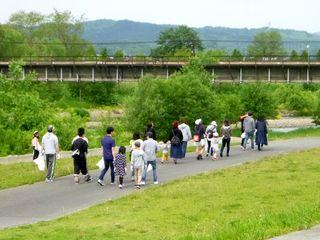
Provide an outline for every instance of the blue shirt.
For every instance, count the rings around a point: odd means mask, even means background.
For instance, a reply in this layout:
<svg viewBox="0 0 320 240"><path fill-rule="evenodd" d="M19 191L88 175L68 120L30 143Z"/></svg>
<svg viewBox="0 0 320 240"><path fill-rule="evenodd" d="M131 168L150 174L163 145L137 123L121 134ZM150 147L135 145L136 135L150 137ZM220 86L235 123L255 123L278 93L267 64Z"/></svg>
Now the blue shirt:
<svg viewBox="0 0 320 240"><path fill-rule="evenodd" d="M113 147L115 147L115 141L112 137L107 135L108 136L106 136L101 140L101 144L103 148L103 157L106 159L113 159L112 148Z"/></svg>

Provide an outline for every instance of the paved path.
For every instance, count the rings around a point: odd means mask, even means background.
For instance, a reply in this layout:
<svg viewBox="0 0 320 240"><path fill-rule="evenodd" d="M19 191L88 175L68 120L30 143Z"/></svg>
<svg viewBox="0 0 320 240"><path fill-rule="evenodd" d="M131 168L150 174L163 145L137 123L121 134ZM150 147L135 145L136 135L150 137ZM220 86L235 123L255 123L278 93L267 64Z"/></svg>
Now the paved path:
<svg viewBox="0 0 320 240"><path fill-rule="evenodd" d="M297 232L291 233L287 235L282 236L270 239L271 240L319 240L320 238L320 225L318 226L316 226L308 230L305 230Z"/></svg>
<svg viewBox="0 0 320 240"><path fill-rule="evenodd" d="M30 185L0 191L0 229L13 226L32 223L40 221L50 220L65 215L111 199L117 198L131 193L137 191L127 177L126 181L126 187L122 190L118 189L116 185L107 185L101 188L95 181L91 183L74 185L72 176L57 178L55 182L48 184L42 182ZM193 175L214 169L224 168L240 164L247 161L254 161L266 156L271 156L292 151L302 150L309 148L320 147L320 137L295 140L290 140L271 142L270 145L261 152L253 151L247 151L245 152L236 147L231 148L231 157L222 159L214 162L210 160L196 161L194 155L190 155L184 160L175 165L171 163L162 165L158 164L158 174L160 182L162 183L189 175ZM151 185L151 177L149 173L147 185ZM98 172L92 172L93 177L97 179ZM109 175L106 175L106 179L109 183Z"/></svg>

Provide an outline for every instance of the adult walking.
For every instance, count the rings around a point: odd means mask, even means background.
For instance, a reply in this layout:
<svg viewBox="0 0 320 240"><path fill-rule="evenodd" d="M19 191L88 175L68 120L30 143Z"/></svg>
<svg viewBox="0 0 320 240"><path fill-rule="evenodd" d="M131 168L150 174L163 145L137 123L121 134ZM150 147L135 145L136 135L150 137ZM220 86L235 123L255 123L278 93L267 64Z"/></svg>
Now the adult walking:
<svg viewBox="0 0 320 240"><path fill-rule="evenodd" d="M58 140L57 136L54 133L54 127L50 124L47 129L47 133L43 136L42 141L43 151L45 155L47 169L47 173L45 181L49 183L49 182L53 182L54 176L54 172L56 164L56 158L60 159Z"/></svg>
<svg viewBox="0 0 320 240"><path fill-rule="evenodd" d="M159 148L157 142L153 139L153 135L152 132L148 132L147 135L147 140L144 141L143 146L143 150L145 154L145 158L146 164L144 168L141 184L141 185L145 185L145 183L147 175L147 169L150 164L152 167L153 174L153 178L154 184L158 184L157 170L156 163L156 154L159 150Z"/></svg>
<svg viewBox="0 0 320 240"><path fill-rule="evenodd" d="M71 149L73 151L72 158L73 156L74 170L74 181L77 185L80 181L79 177L80 171L84 177L84 181L89 183L92 179L88 172L87 166L86 155L88 152L88 139L84 136L85 132L85 128L79 128L78 131L78 135L73 139Z"/></svg>
<svg viewBox="0 0 320 240"><path fill-rule="evenodd" d="M193 138L196 148L197 160L201 160L203 159L202 155L204 150L205 144L205 128L203 124L202 123L202 119L197 119L195 122L195 133Z"/></svg>
<svg viewBox="0 0 320 240"><path fill-rule="evenodd" d="M241 130L241 145L240 145L243 150L244 148L245 137L244 126L244 119L248 116L246 112L244 115L240 116Z"/></svg>
<svg viewBox="0 0 320 240"><path fill-rule="evenodd" d="M173 160L175 165L176 163L177 165L177 159L181 159L182 157L182 147L183 135L181 131L178 127L179 125L178 121L174 121L172 124L172 127L169 138L171 143L170 154L170 156Z"/></svg>
<svg viewBox="0 0 320 240"><path fill-rule="evenodd" d="M208 157L210 152L211 146L211 140L209 140L213 138L213 134L217 132L217 125L216 121L212 121L211 124L208 125L205 132L207 147L207 152L206 156Z"/></svg>
<svg viewBox="0 0 320 240"><path fill-rule="evenodd" d="M145 136L147 137L147 133L150 132L152 132L153 136L153 139L156 140L157 140L156 135L156 133L154 129L154 124L151 122L150 121L147 125L145 132Z"/></svg>
<svg viewBox="0 0 320 240"><path fill-rule="evenodd" d="M35 132L34 130L32 142L33 154L33 160L37 159L39 156L39 154L41 150L41 146L39 142L39 132L36 130Z"/></svg>
<svg viewBox="0 0 320 240"><path fill-rule="evenodd" d="M115 154L115 141L112 136L114 133L114 128L112 127L108 127L106 131L106 135L101 141L101 143L105 168L102 170L97 182L98 182L99 185L104 186L103 179L105 175L109 168L110 168L111 178L111 184L114 184L115 178L115 176L113 162Z"/></svg>
<svg viewBox="0 0 320 240"><path fill-rule="evenodd" d="M226 154L227 157L229 157L230 150L230 146L232 130L229 121L225 120L223 125L221 129L222 141L222 146L220 152L220 157L223 157L223 152L225 147L227 147Z"/></svg>
<svg viewBox="0 0 320 240"><path fill-rule="evenodd" d="M256 143L258 147L258 150L261 151L263 146L264 145L268 145L267 132L268 134L267 125L267 124L264 118L262 117L258 117L255 127L257 131L256 132Z"/></svg>
<svg viewBox="0 0 320 240"><path fill-rule="evenodd" d="M191 140L192 137L190 128L187 123L188 123L186 119L183 119L182 122L178 127L181 131L183 136L182 145L182 158L185 158L187 149L187 144L189 140Z"/></svg>
<svg viewBox="0 0 320 240"><path fill-rule="evenodd" d="M247 143L250 138L251 144L251 148L253 151L254 147L254 140L255 124L254 120L252 116L253 114L252 112L248 112L247 116L244 118L243 127L244 127L244 131L246 135L244 143L244 149L245 151L247 147Z"/></svg>

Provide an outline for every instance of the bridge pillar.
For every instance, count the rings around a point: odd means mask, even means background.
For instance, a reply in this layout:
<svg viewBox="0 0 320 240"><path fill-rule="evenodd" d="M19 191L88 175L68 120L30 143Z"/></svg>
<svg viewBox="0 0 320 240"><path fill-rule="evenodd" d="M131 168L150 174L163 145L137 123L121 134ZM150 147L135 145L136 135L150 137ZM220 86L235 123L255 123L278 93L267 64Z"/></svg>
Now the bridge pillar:
<svg viewBox="0 0 320 240"><path fill-rule="evenodd" d="M92 82L95 82L95 69L96 68L92 67Z"/></svg>
<svg viewBox="0 0 320 240"><path fill-rule="evenodd" d="M48 68L46 66L45 71L45 81L48 81Z"/></svg>
<svg viewBox="0 0 320 240"><path fill-rule="evenodd" d="M60 80L62 83L63 79L63 70L61 66L60 71Z"/></svg>
<svg viewBox="0 0 320 240"><path fill-rule="evenodd" d="M310 81L310 70L311 69L307 68L307 83L311 82Z"/></svg>
<svg viewBox="0 0 320 240"><path fill-rule="evenodd" d="M270 84L271 80L271 70L272 69L268 68L268 81Z"/></svg>
<svg viewBox="0 0 320 240"><path fill-rule="evenodd" d="M290 83L290 69L288 67L287 72L287 83Z"/></svg>
<svg viewBox="0 0 320 240"><path fill-rule="evenodd" d="M215 73L214 68L212 68L212 83L215 83L215 75L214 77Z"/></svg>
<svg viewBox="0 0 320 240"><path fill-rule="evenodd" d="M167 65L166 74L166 79L169 79L169 69Z"/></svg>
<svg viewBox="0 0 320 240"><path fill-rule="evenodd" d="M116 82L119 83L119 68L117 65L116 70Z"/></svg>
<svg viewBox="0 0 320 240"><path fill-rule="evenodd" d="M242 72L242 68L240 68L239 77L240 84L241 83L243 83L243 77Z"/></svg>
<svg viewBox="0 0 320 240"><path fill-rule="evenodd" d="M76 81L79 82L79 75L80 74L76 73Z"/></svg>
<svg viewBox="0 0 320 240"><path fill-rule="evenodd" d="M144 76L144 70L145 69L141 68L141 78L145 77Z"/></svg>

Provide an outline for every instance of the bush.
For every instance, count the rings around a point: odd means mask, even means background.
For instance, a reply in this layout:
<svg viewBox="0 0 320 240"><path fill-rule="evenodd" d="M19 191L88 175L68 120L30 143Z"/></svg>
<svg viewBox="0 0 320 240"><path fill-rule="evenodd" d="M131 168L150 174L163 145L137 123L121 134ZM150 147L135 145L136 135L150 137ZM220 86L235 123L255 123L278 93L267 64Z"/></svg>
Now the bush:
<svg viewBox="0 0 320 240"><path fill-rule="evenodd" d="M78 116L82 118L88 118L90 117L90 113L86 110L82 108L75 108L74 111L74 113Z"/></svg>
<svg viewBox="0 0 320 240"><path fill-rule="evenodd" d="M126 124L129 130L134 131L142 131L148 121L152 121L155 125L158 135L160 139L166 139L170 131L172 122L184 117L193 122L196 118L201 118L206 122L214 120L222 121L221 114L223 107L220 100L211 90L210 85L210 76L198 64L192 63L188 66L183 68L181 72L172 76L167 80L155 78L149 76L142 79L136 88L133 96L128 99L126 103Z"/></svg>

